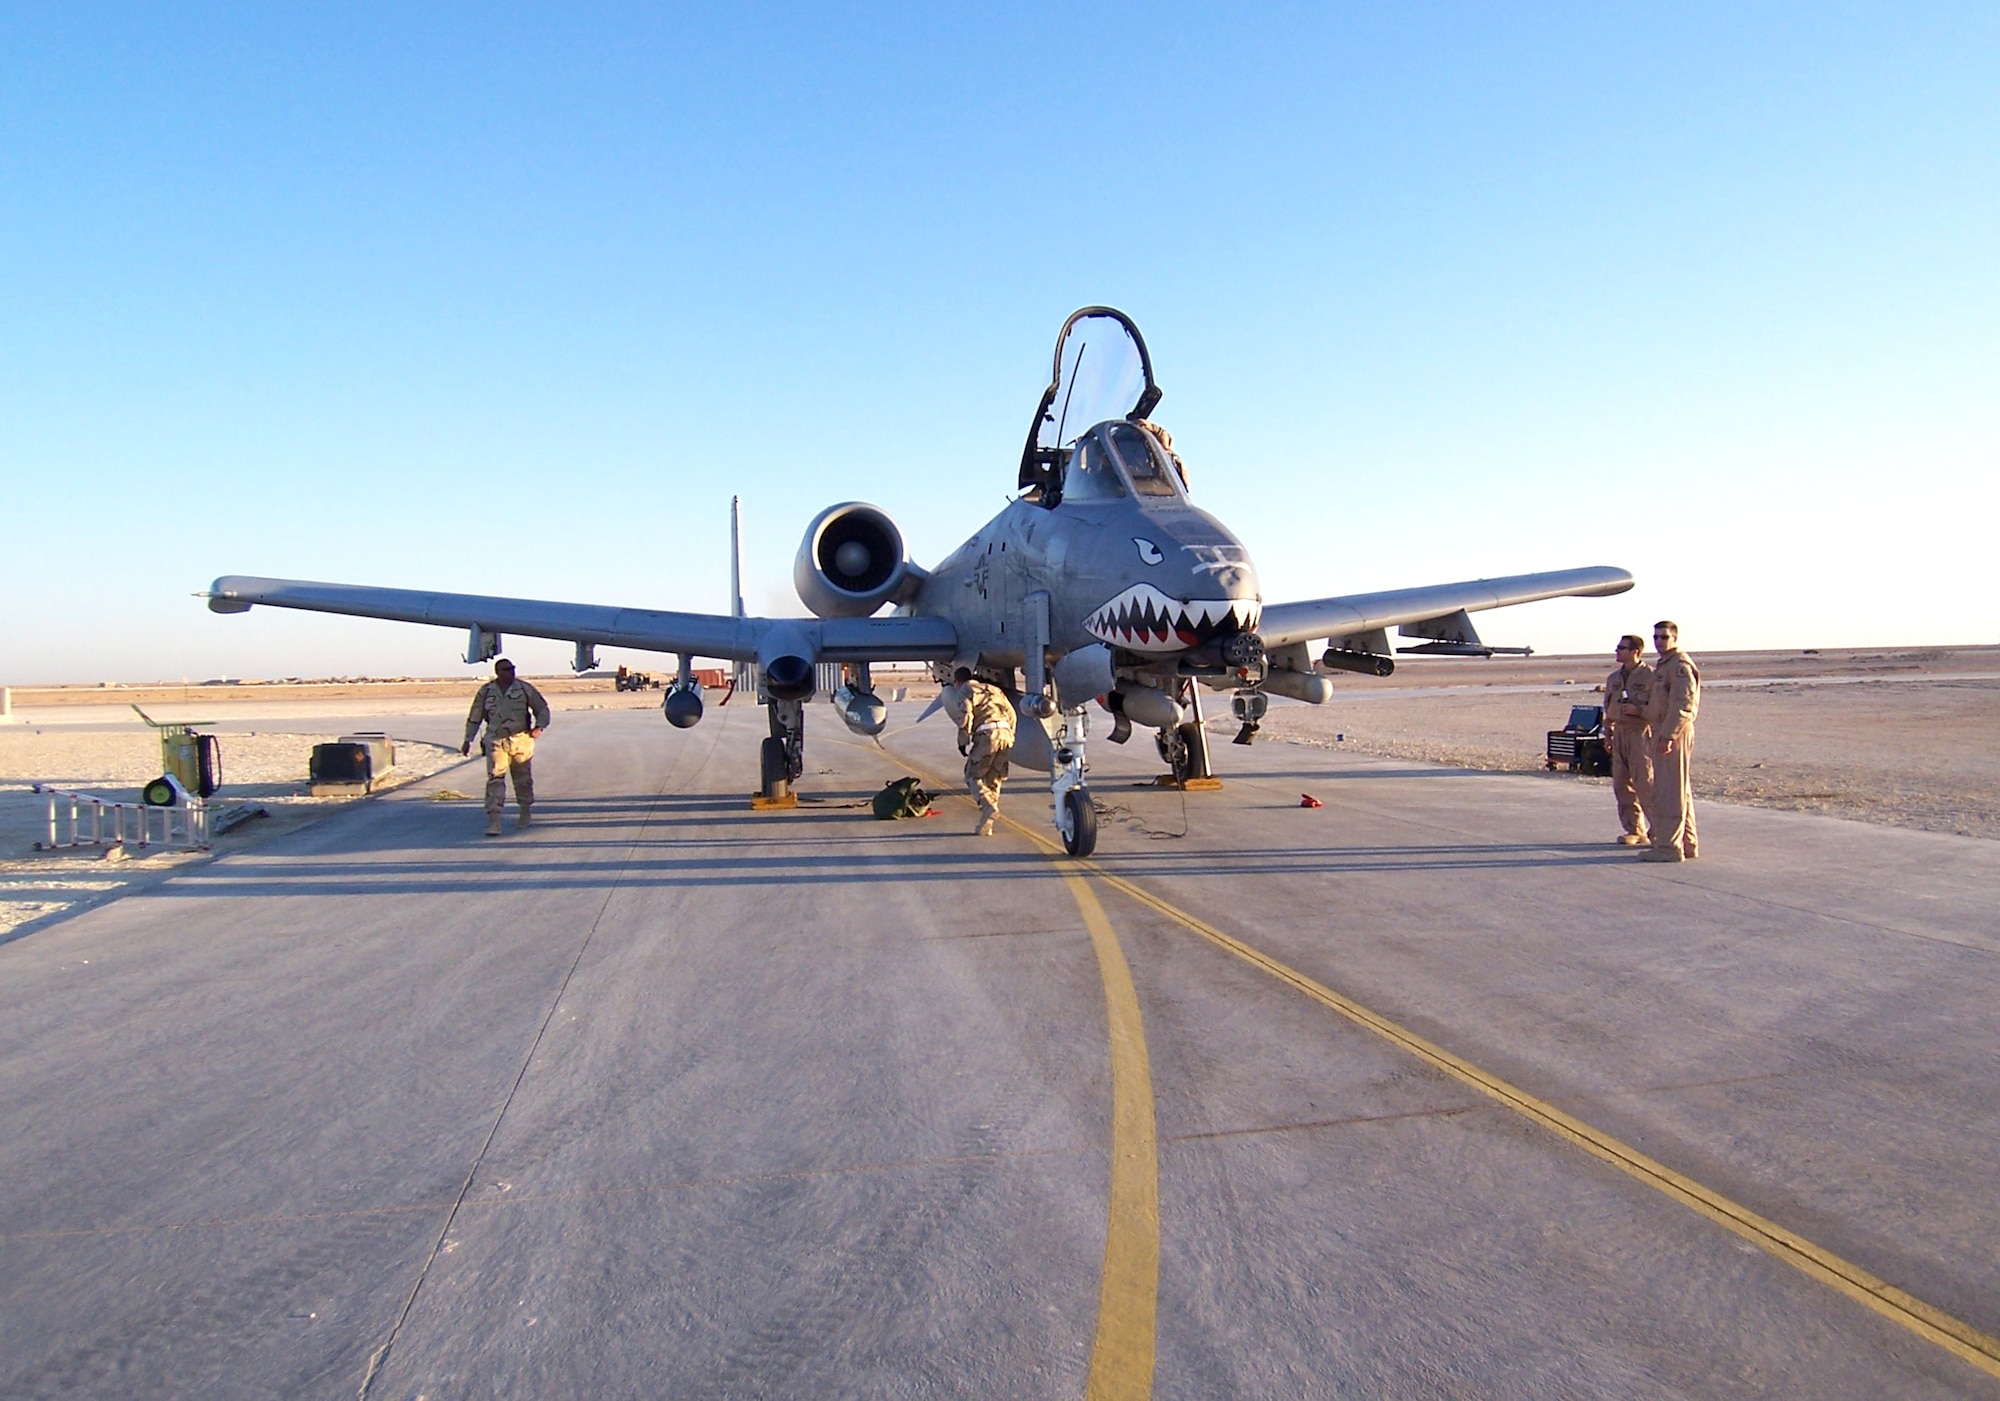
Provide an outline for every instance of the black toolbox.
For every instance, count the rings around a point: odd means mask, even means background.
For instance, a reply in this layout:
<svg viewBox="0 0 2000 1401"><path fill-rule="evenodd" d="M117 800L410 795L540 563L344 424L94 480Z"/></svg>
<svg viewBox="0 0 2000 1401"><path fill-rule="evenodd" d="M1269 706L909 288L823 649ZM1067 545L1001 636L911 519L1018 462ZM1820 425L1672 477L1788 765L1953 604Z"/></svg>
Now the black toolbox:
<svg viewBox="0 0 2000 1401"><path fill-rule="evenodd" d="M1546 744L1546 768L1553 770L1560 765L1590 775L1605 776L1611 773L1611 758L1603 728L1603 707L1596 705L1574 705L1565 728L1548 732Z"/></svg>

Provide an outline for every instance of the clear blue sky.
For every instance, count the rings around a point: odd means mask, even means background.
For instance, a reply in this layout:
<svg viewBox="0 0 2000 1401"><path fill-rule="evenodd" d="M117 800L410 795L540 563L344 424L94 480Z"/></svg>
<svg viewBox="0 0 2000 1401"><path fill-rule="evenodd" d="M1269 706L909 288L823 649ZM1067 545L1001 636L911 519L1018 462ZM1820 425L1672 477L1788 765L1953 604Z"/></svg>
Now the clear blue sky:
<svg viewBox="0 0 2000 1401"><path fill-rule="evenodd" d="M1542 604L1482 621L1490 640L1591 652L1665 614L1700 649L2000 640L1989 546L2000 450L2000 7L1815 3L1660 6L1165 6L811 7L9 6L0 30L0 682L455 671L462 638L435 630L268 611L218 618L191 596L219 573L251 573L718 611L725 605L727 501L744 497L751 609L795 612L788 567L806 519L831 500L868 498L896 515L921 562L948 551L1003 503L1062 317L1090 301L1125 308L1146 332L1198 499L1246 539L1273 601L1596 562L1631 567L1642 587L1619 601ZM521 642L526 667L560 669L567 649Z"/></svg>

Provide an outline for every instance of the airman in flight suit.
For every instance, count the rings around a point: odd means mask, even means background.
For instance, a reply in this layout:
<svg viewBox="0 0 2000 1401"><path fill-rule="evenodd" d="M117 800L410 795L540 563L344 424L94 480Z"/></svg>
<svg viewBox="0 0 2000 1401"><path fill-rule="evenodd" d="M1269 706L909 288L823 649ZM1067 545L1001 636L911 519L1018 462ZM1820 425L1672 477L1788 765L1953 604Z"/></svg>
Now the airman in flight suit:
<svg viewBox="0 0 2000 1401"><path fill-rule="evenodd" d="M1622 831L1616 843L1627 846L1648 845L1648 828L1644 809L1650 798L1652 767L1647 713L1653 686L1653 671L1644 661L1644 642L1639 636L1627 634L1618 641L1615 653L1618 665L1605 680L1603 695L1603 725L1612 763L1612 785Z"/></svg>
<svg viewBox="0 0 2000 1401"><path fill-rule="evenodd" d="M1653 775L1649 816L1652 844L1641 856L1647 861L1676 862L1697 858L1697 835L1690 780L1695 724L1700 702L1701 677L1698 667L1679 646L1677 624L1663 620L1655 625L1653 637L1658 658L1653 666L1653 689L1648 714Z"/></svg>
<svg viewBox="0 0 2000 1401"><path fill-rule="evenodd" d="M957 668L953 685L957 691L959 734L959 751L966 756L965 775L967 787L979 807L980 817L974 834L991 837L998 814L1001 789L1007 775L1014 736L1015 713L1010 699L998 686L976 679L968 667Z"/></svg>
<svg viewBox="0 0 2000 1401"><path fill-rule="evenodd" d="M502 658L495 661L495 677L476 692L467 720L462 754L468 754L483 722L488 776L485 792L486 836L499 837L508 776L512 772L520 828L527 828L534 799L532 761L535 741L550 723L550 709L540 692L526 681L517 679L512 661Z"/></svg>

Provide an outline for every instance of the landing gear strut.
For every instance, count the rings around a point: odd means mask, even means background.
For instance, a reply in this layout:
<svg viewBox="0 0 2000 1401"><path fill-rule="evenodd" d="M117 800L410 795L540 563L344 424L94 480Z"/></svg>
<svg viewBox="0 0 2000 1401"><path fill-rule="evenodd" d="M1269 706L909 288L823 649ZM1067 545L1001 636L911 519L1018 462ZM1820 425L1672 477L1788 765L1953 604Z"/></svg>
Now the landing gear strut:
<svg viewBox="0 0 2000 1401"><path fill-rule="evenodd" d="M1157 732L1156 741L1162 758L1168 765L1172 783L1184 787L1192 780L1208 780L1213 776L1207 735L1201 715L1200 688L1194 678L1182 678L1177 688L1181 694L1177 697L1190 711L1193 718L1187 722Z"/></svg>
<svg viewBox="0 0 2000 1401"><path fill-rule="evenodd" d="M1085 783L1084 743L1087 729L1084 711L1080 708L1063 714L1063 721L1053 744L1052 785L1055 823L1066 852L1073 857L1088 857L1094 850L1097 838L1096 812Z"/></svg>
<svg viewBox="0 0 2000 1401"><path fill-rule="evenodd" d="M804 705L803 701L771 699L767 705L771 735L762 742L760 754L761 797L771 801L781 801L792 796L792 783L803 773Z"/></svg>

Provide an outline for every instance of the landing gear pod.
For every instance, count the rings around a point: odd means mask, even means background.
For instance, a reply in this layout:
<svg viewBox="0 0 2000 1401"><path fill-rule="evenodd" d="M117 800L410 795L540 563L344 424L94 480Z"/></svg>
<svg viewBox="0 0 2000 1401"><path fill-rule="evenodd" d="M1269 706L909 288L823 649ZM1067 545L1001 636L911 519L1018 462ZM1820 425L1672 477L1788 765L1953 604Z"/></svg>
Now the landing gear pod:
<svg viewBox="0 0 2000 1401"><path fill-rule="evenodd" d="M759 650L758 664L762 674L764 691L775 701L803 701L811 699L816 689L816 668L817 650L812 635L805 626L792 620L784 620L771 625Z"/></svg>

